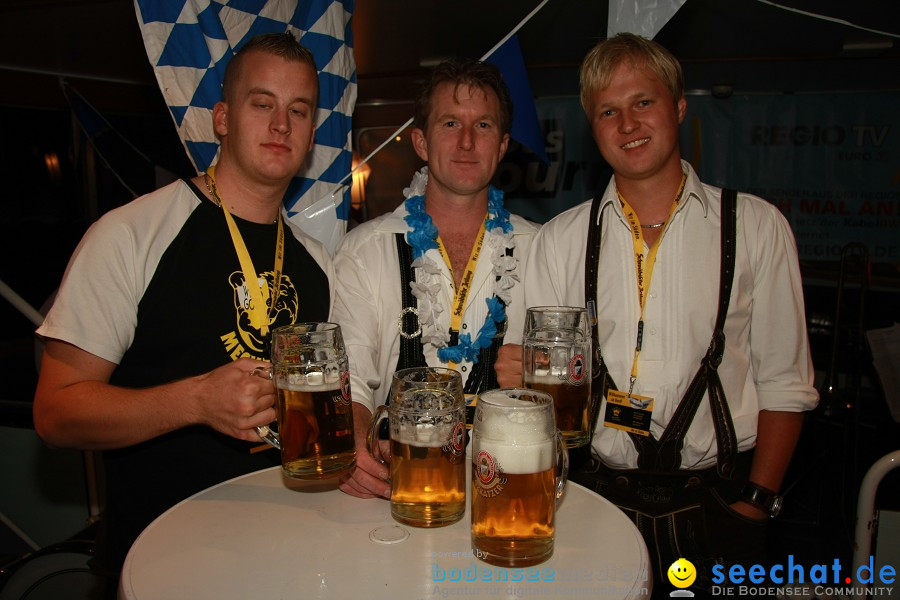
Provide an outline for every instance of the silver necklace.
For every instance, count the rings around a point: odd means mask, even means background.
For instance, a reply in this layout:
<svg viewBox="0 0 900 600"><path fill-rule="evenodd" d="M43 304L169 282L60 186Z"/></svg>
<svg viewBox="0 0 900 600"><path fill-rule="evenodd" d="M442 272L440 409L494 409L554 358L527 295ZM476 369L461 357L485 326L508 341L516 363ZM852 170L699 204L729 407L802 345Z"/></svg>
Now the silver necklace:
<svg viewBox="0 0 900 600"><path fill-rule="evenodd" d="M654 224L641 225L641 228L648 229L656 229L662 227L667 222L665 221L662 222Z"/></svg>

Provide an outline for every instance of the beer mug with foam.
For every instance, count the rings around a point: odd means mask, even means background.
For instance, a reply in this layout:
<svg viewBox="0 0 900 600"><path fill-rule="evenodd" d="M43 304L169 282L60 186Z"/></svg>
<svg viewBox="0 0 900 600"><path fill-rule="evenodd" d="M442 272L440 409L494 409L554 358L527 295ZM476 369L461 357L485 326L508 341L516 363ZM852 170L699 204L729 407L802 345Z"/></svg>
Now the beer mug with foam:
<svg viewBox="0 0 900 600"><path fill-rule="evenodd" d="M523 341L523 379L525 387L546 392L553 397L558 427L562 433L568 447L573 448L589 444L591 431L591 331L586 309L574 307L534 307L527 309Z"/></svg>
<svg viewBox="0 0 900 600"><path fill-rule="evenodd" d="M274 381L277 397L276 405L278 434L267 427L256 428L265 441L281 450L282 468L286 475L299 479L321 479L339 476L354 469L356 458L348 362L339 325L332 323L299 323L272 330L271 369L258 368L255 372L268 371L267 375Z"/></svg>
<svg viewBox="0 0 900 600"><path fill-rule="evenodd" d="M568 450L556 426L552 396L541 391L516 388L505 388L485 392L479 395L472 432L472 452L471 537L473 553L487 563L510 568L534 565L551 558L555 537L555 513L565 488L568 471Z"/></svg>
<svg viewBox="0 0 900 600"><path fill-rule="evenodd" d="M390 404L379 406L371 420L368 438L368 448L375 458L383 461L379 447L378 434L383 418L388 418L390 437L391 514L396 521L416 527L438 527L452 524L464 516L466 504L465 452L466 441L465 404L461 376L457 371L445 368L417 367L398 371L393 375Z"/></svg>

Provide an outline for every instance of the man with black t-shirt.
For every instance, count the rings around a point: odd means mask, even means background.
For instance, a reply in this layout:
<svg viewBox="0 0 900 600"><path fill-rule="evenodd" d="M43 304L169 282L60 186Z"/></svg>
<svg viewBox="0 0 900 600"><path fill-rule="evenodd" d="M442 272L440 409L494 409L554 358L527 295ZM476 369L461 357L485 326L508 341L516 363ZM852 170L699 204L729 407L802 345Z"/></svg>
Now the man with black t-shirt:
<svg viewBox="0 0 900 600"><path fill-rule="evenodd" d="M280 463L276 451L251 452L261 442L254 428L275 420L274 387L270 381L249 374L268 357L267 345L272 328L302 321L325 321L330 315L332 266L325 249L288 222L282 203L285 191L313 146L318 79L312 54L287 33L256 36L231 59L224 78L222 100L213 107L213 124L222 144L218 164L204 175L171 184L104 215L86 234L70 261L56 300L38 334L47 340L34 405L35 428L42 440L55 447L102 450L108 486L99 551L102 567L114 583L131 543L145 526L178 501L217 482Z"/></svg>

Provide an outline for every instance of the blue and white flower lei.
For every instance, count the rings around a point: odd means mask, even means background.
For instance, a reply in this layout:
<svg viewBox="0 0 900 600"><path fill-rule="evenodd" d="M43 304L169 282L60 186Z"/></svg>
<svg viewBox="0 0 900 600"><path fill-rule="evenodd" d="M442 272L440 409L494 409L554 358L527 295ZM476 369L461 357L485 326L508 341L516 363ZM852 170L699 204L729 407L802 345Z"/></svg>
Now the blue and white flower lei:
<svg viewBox="0 0 900 600"><path fill-rule="evenodd" d="M419 321L422 332L421 344L433 344L438 350L438 358L443 362L478 362L480 351L491 345L497 332L496 324L506 320L506 308L512 301L511 290L520 279L516 273L518 260L506 254L506 249L515 247L509 213L503 206L503 192L491 186L489 190L488 218L485 224L485 242L489 248L495 279L492 298L486 299L488 314L474 341L469 333L459 334L459 344L449 347L450 333L437 327L438 317L444 310L440 300L441 283L439 266L426 255L427 250L438 248L438 231L425 209L425 190L427 182L427 167L423 167L414 177L410 187L404 190L405 206L408 214L404 219L411 229L407 234L407 241L412 249L413 259L412 266L417 277L410 284L412 293L417 300Z"/></svg>

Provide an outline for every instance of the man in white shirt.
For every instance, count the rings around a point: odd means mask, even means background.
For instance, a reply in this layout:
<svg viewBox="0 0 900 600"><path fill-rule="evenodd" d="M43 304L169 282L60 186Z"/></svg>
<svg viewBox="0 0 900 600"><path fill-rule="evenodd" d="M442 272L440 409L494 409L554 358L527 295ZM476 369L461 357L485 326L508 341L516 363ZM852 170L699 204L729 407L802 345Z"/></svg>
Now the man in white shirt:
<svg viewBox="0 0 900 600"><path fill-rule="evenodd" d="M337 275L335 318L341 325L349 357L357 444L357 469L340 487L347 493L362 497L390 497L387 468L365 450L369 418L377 406L386 403L394 371L401 368L424 365L455 368L461 372L467 395L497 387L493 366L500 343L520 341L524 318L523 292L519 280L536 226L503 209L502 192L489 184L508 146L511 117L511 99L497 67L473 60L451 60L439 65L417 99L412 139L415 151L427 164L405 192L406 200L393 212L352 229L343 239L334 258Z"/></svg>
<svg viewBox="0 0 900 600"><path fill-rule="evenodd" d="M330 314L332 264L323 246L300 232L288 219L281 200L313 145L318 84L314 56L289 33L255 36L230 60L225 74L222 100L213 109L213 126L222 143L218 164L204 176L178 181L104 215L85 235L70 261L54 305L37 333L47 340L34 402L35 429L43 440L56 447L102 450L106 477L106 499L97 556L109 578L113 598L119 570L133 539L158 515L187 496L237 475L279 464L278 452L250 452L262 443L255 429L275 420L274 387L270 381L249 375L267 357L271 329L299 321L326 321Z"/></svg>
<svg viewBox="0 0 900 600"><path fill-rule="evenodd" d="M581 99L597 144L615 173L604 193L593 201L566 211L545 225L532 245L525 282L527 306L554 304L587 306L597 317L595 367L604 366L614 387L604 391L602 375L593 379L598 407L590 452L570 477L604 495L624 509L641 528L654 562L657 590L666 592L666 572L675 560L684 556L696 565L699 589L709 589L712 564L761 559L764 548L765 522L780 509L780 487L802 427L804 412L816 407L796 246L788 223L773 205L753 196L737 194L735 242L733 276L721 335L715 335L722 277L721 231L730 223L718 189L702 183L688 163L680 159L678 129L686 109L680 64L660 45L631 34L620 34L595 46L581 67ZM497 366L504 386L521 383L515 348L507 348ZM587 261L596 287L594 295L585 290ZM693 403L686 399L696 375Z"/></svg>

